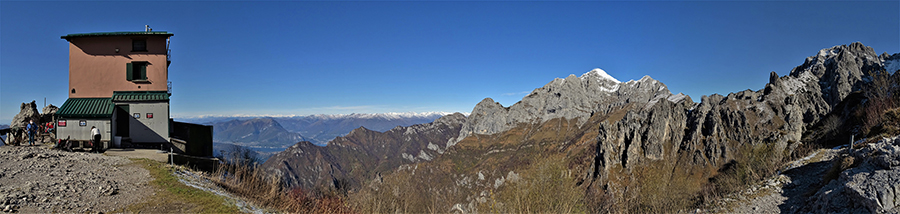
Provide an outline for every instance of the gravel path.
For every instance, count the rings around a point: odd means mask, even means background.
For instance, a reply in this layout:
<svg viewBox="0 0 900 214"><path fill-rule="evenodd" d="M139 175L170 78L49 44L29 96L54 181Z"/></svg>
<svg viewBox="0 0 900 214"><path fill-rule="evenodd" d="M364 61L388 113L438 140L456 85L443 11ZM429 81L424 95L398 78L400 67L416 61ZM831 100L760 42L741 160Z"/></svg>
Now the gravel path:
<svg viewBox="0 0 900 214"><path fill-rule="evenodd" d="M44 146L0 146L0 209L6 212L13 211L25 213L71 212L86 213L108 212L138 202L146 196L152 195L156 191L148 185L151 177L146 169L131 164L127 158L80 152L69 152L51 149Z"/></svg>
<svg viewBox="0 0 900 214"><path fill-rule="evenodd" d="M802 159L790 163L782 173L765 180L762 184L754 185L737 196L724 200L731 201L734 206L729 212L738 213L795 213L806 204L807 194L821 182L823 176L831 166L831 160L838 155L838 149L821 149Z"/></svg>

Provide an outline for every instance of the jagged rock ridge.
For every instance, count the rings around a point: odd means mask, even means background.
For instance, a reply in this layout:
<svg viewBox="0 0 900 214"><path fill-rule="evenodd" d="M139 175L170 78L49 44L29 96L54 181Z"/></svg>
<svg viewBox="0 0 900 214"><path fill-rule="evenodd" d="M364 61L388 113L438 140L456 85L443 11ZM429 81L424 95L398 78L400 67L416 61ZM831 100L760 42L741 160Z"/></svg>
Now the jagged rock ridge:
<svg viewBox="0 0 900 214"><path fill-rule="evenodd" d="M817 55L807 58L803 64L793 69L789 75L780 77L772 71L769 82L763 90L755 91L748 90L723 96L716 94L702 97L699 104L692 103L690 99L674 102L663 100L649 108L632 109L620 121L600 124L600 132L597 143L598 149L593 168L583 175L593 184L593 188L602 189L616 197L627 197L627 185L621 180L634 179L633 168L650 166L660 167L662 172L671 172L668 177L679 171L703 174L702 179L714 175L709 169L718 169L735 160L740 153L750 152L747 148L759 148L765 146L770 154L767 158L773 160L782 160L798 146L805 130L817 122L850 94L861 89L868 72L883 68L882 59L870 48L857 43L820 50ZM659 160L669 160L663 163L655 162Z"/></svg>
<svg viewBox="0 0 900 214"><path fill-rule="evenodd" d="M571 75L563 79L558 78L540 88L534 90L520 101L509 107L504 107L489 98L483 100L475 106L458 137L447 144L451 146L467 137L475 134L488 135L499 133L521 124L537 124L556 118L579 119L580 124L586 122L588 117L598 114L607 114L612 110L629 103L642 103L646 105L652 105L662 99L681 100L687 96L681 94L673 95L663 83L646 76L637 81L633 80L623 83L610 76L604 71L598 68L590 71L578 77Z"/></svg>

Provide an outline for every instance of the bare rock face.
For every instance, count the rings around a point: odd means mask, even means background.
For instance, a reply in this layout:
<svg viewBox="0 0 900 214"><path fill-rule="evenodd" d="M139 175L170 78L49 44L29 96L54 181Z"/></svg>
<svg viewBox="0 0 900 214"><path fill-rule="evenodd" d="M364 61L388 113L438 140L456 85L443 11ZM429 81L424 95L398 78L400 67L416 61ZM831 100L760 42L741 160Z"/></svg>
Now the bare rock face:
<svg viewBox="0 0 900 214"><path fill-rule="evenodd" d="M57 112L59 108L51 104L49 105L48 105L43 108L42 109L41 113L45 115L48 114L55 114Z"/></svg>
<svg viewBox="0 0 900 214"><path fill-rule="evenodd" d="M579 119L579 125L584 124L588 118L596 114L606 114L611 110L629 103L639 103L651 106L660 100L670 98L676 101L686 97L682 94L673 95L664 84L647 76L635 81L621 82L610 76L604 71L598 68L590 71L578 77L571 75L563 79L557 78L544 86L533 91L519 102L507 108L489 98L485 99L476 105L463 127L458 137L451 139L448 145L454 145L466 137L477 134L482 135L489 135L499 133L521 124L538 124L556 118Z"/></svg>
<svg viewBox="0 0 900 214"><path fill-rule="evenodd" d="M617 99L632 99L622 103L647 103L626 108L627 112L619 121L607 121L600 124L597 146L598 150L593 166L585 175L587 180L617 197L625 196L623 180L633 179L630 169L636 166L645 166L654 161L667 160L675 164L660 164L663 172L689 171L691 175L704 172L690 170L698 168L718 168L733 160L742 149L764 145L772 150L769 159L780 160L791 153L799 144L806 128L818 122L854 91L862 89L869 72L883 67L883 60L870 48L857 43L820 50L817 55L807 58L804 64L793 69L790 75L779 77L774 71L770 75L770 81L763 90L755 91L747 90L722 96L717 94L701 97L701 103L694 103L689 99L658 99L666 93L653 93L650 87L636 87L630 90L625 83L618 89L617 94L628 94ZM621 104L616 102L607 102L613 106ZM612 180L611 175L619 176Z"/></svg>
<svg viewBox="0 0 900 214"><path fill-rule="evenodd" d="M900 213L900 135L892 138L887 138L859 149L853 150L851 154L860 165L843 171L837 179L833 180L819 190L811 199L808 211L819 213Z"/></svg>
<svg viewBox="0 0 900 214"><path fill-rule="evenodd" d="M29 121L33 120L36 124L41 122L41 114L37 110L35 101L28 103L22 103L20 106L20 112L16 115L14 117L11 123L10 122L10 127L19 128L25 128Z"/></svg>
<svg viewBox="0 0 900 214"><path fill-rule="evenodd" d="M53 118L56 113L59 109L58 107L51 104L46 106L41 110L41 122L49 122L53 121L54 118Z"/></svg>

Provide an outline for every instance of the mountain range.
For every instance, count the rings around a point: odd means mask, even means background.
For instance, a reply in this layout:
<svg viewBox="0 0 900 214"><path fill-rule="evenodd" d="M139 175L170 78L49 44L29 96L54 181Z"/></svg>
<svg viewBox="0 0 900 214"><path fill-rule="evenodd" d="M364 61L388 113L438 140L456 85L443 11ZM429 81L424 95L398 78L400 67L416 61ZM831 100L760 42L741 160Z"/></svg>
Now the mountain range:
<svg viewBox="0 0 900 214"><path fill-rule="evenodd" d="M360 114L317 115L282 117L254 117L240 116L181 118L177 120L214 126L214 141L218 143L229 143L243 146L273 148L285 148L301 141L309 141L317 145L323 146L327 142L337 137L345 135L354 129L361 127L377 131L386 131L398 126L407 126L431 122L440 117L450 113L438 112L425 112L423 113L394 113Z"/></svg>
<svg viewBox="0 0 900 214"><path fill-rule="evenodd" d="M455 114L442 117L431 123L396 128L383 132L359 128L320 147L304 142L296 144L266 161L262 166L296 188L327 188L359 194L377 194L382 200L414 204L411 212L426 212L431 209L451 209L469 212L495 208L495 193L515 194L514 181L540 175L547 165L561 166L562 184L578 190L591 210L654 212L690 207L703 203L707 195L752 182L757 177L773 173L786 161L802 157L811 147L843 144L852 136L873 133L859 115L867 104L883 98L874 95L877 72L884 71L892 78L897 78L896 69L900 62L900 54L876 54L872 48L859 43L823 48L783 77L772 71L764 89L702 96L697 103L689 96L671 93L665 84L650 77L621 82L600 69L556 79L537 89L512 106L505 107L487 97L474 107L470 115ZM399 195L400 188L408 191Z"/></svg>

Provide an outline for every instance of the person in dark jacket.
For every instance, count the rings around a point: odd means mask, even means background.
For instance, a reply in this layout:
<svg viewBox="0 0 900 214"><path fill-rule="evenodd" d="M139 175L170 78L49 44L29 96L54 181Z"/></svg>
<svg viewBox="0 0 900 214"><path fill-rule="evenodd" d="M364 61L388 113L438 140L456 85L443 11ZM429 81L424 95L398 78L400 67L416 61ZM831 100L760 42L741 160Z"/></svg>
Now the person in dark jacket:
<svg viewBox="0 0 900 214"><path fill-rule="evenodd" d="M29 140L29 145L32 146L34 145L35 137L36 132L38 127L35 125L33 120L29 120L29 124L26 125L26 130Z"/></svg>

